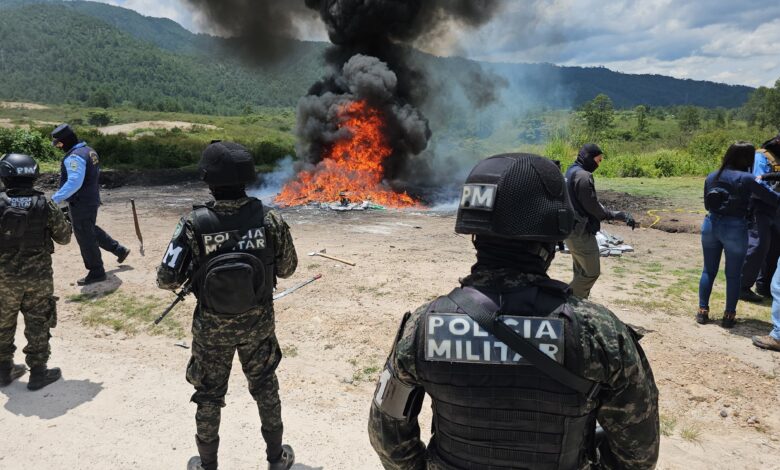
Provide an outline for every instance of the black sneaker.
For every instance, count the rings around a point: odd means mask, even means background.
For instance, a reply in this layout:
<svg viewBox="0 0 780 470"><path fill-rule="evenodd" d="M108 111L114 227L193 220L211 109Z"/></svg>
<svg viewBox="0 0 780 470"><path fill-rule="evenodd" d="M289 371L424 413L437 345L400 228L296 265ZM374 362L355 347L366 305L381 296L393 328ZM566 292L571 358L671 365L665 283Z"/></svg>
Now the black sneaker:
<svg viewBox="0 0 780 470"><path fill-rule="evenodd" d="M770 288L757 284L756 283L755 293L765 298L772 298L772 296Z"/></svg>
<svg viewBox="0 0 780 470"><path fill-rule="evenodd" d="M4 387L9 385L15 380L22 376L26 373L27 369L24 365L17 364L13 365L13 364L9 367L3 367L0 371L0 387Z"/></svg>
<svg viewBox="0 0 780 470"><path fill-rule="evenodd" d="M129 255L131 251L130 249L123 246L120 246L117 250L116 254L118 263L121 264L126 260Z"/></svg>
<svg viewBox="0 0 780 470"><path fill-rule="evenodd" d="M759 303L763 302L764 298L754 292L749 288L742 288L740 292L739 299L745 301L755 303Z"/></svg>
<svg viewBox="0 0 780 470"><path fill-rule="evenodd" d="M293 465L295 461L294 453L292 448L288 445L282 445L283 452L279 460L273 462L269 461L268 468L270 470L289 470Z"/></svg>
<svg viewBox="0 0 780 470"><path fill-rule="evenodd" d="M721 322L721 326L724 328L731 329L736 325L736 312L724 312Z"/></svg>
<svg viewBox="0 0 780 470"><path fill-rule="evenodd" d="M77 281L77 285L81 286L85 286L105 281L108 278L104 271L102 274L94 274L90 272L87 276Z"/></svg>
<svg viewBox="0 0 780 470"><path fill-rule="evenodd" d="M27 388L32 391L38 390L57 381L62 377L61 370L58 368L49 369L45 366L39 366L31 369L29 382L28 383Z"/></svg>

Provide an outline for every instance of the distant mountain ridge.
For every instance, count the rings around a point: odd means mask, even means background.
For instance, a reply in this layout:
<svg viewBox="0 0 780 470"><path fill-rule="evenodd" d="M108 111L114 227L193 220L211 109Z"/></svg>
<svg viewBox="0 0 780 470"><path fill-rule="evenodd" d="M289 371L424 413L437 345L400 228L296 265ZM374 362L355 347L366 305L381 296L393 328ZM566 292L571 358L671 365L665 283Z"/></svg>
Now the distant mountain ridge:
<svg viewBox="0 0 780 470"><path fill-rule="evenodd" d="M229 40L193 33L171 20L147 17L130 10L98 2L49 0L0 0L0 99L40 101L50 103L87 102L99 92L108 92L116 103L128 102L143 109L180 110L209 114L236 114L255 106L292 106L325 71L321 57L328 44L294 41L285 60L272 66L255 67L244 64L233 54L228 53ZM481 67L505 77L509 85L502 94L503 101L529 106L566 107L577 106L601 93L607 93L618 107L630 107L642 104L656 106L689 104L710 107L737 107L745 103L753 88L653 75L628 75L602 68L562 67L549 64L499 64L479 63L460 58L439 58L420 53L418 58L425 68L454 74L469 73Z"/></svg>

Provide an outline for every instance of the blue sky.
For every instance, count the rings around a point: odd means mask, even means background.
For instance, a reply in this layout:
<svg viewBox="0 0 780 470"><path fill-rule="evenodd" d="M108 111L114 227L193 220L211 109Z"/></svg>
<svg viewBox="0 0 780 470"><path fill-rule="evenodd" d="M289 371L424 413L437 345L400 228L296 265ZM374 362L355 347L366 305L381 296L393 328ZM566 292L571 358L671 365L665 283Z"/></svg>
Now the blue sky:
<svg viewBox="0 0 780 470"><path fill-rule="evenodd" d="M426 38L417 47L441 55L459 55L481 60L511 62L548 62L561 65L600 66L627 73L653 73L671 76L754 86L772 86L780 77L780 3L776 0L743 0L739 2L723 0L611 0L505 0L504 10L490 23L475 31L452 24L437 42ZM192 31L215 33L183 0L101 0L105 2L130 8L145 15L171 18ZM304 39L327 40L324 28L318 24L301 25L299 37Z"/></svg>

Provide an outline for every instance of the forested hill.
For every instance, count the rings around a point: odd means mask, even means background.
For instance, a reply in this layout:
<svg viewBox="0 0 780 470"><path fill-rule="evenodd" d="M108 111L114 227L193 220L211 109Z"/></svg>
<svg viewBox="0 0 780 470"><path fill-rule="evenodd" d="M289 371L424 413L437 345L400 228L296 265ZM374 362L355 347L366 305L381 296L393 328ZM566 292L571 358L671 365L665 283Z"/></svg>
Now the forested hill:
<svg viewBox="0 0 780 470"><path fill-rule="evenodd" d="M190 32L171 20L145 17L133 11L97 2L46 0L0 0L0 99L58 103L69 102L95 104L95 100L129 104L143 109L182 110L206 114L237 114L251 106L292 106L324 72L320 55L327 44L294 41L286 60L273 66L251 67L226 52L229 41ZM607 93L618 107L690 104L713 107L737 107L746 101L751 88L649 75L627 75L600 68L559 67L547 64L482 64L487 68L505 77L510 86L503 91L503 99L509 102L554 107L574 107L601 93ZM438 58L421 54L429 68L454 74L470 74L478 65L473 62L456 58Z"/></svg>

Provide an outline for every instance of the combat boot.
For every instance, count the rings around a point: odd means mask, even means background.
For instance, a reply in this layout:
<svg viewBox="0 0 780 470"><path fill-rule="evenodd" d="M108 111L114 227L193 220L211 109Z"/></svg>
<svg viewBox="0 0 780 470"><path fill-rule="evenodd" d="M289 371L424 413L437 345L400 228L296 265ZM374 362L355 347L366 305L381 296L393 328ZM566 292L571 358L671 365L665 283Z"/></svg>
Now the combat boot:
<svg viewBox="0 0 780 470"><path fill-rule="evenodd" d="M91 271L83 278L77 280L77 286L85 286L100 282L107 281L107 276L104 270L99 271Z"/></svg>
<svg viewBox="0 0 780 470"><path fill-rule="evenodd" d="M217 470L218 466L218 459L217 459L219 443L219 439L211 443L203 442L196 434L196 444L198 449L199 455L191 458L188 463L187 470Z"/></svg>
<svg viewBox="0 0 780 470"><path fill-rule="evenodd" d="M31 369L29 381L27 385L28 390L34 391L45 387L55 382L61 378L62 374L60 368L55 368L49 369L45 366L36 366Z"/></svg>
<svg viewBox="0 0 780 470"><path fill-rule="evenodd" d="M3 364L0 368L0 387L4 387L10 385L13 381L22 376L26 373L27 369L24 365L9 363L11 364Z"/></svg>
<svg viewBox="0 0 780 470"><path fill-rule="evenodd" d="M282 448L283 449L282 454L278 460L274 461L269 461L268 468L270 470L289 470L293 465L295 461L294 453L292 448L288 445L283 445Z"/></svg>
<svg viewBox="0 0 780 470"><path fill-rule="evenodd" d="M117 256L117 261L120 265L121 264L126 260L129 255L131 251L131 250L123 246L119 246L119 247L116 251L115 255Z"/></svg>

